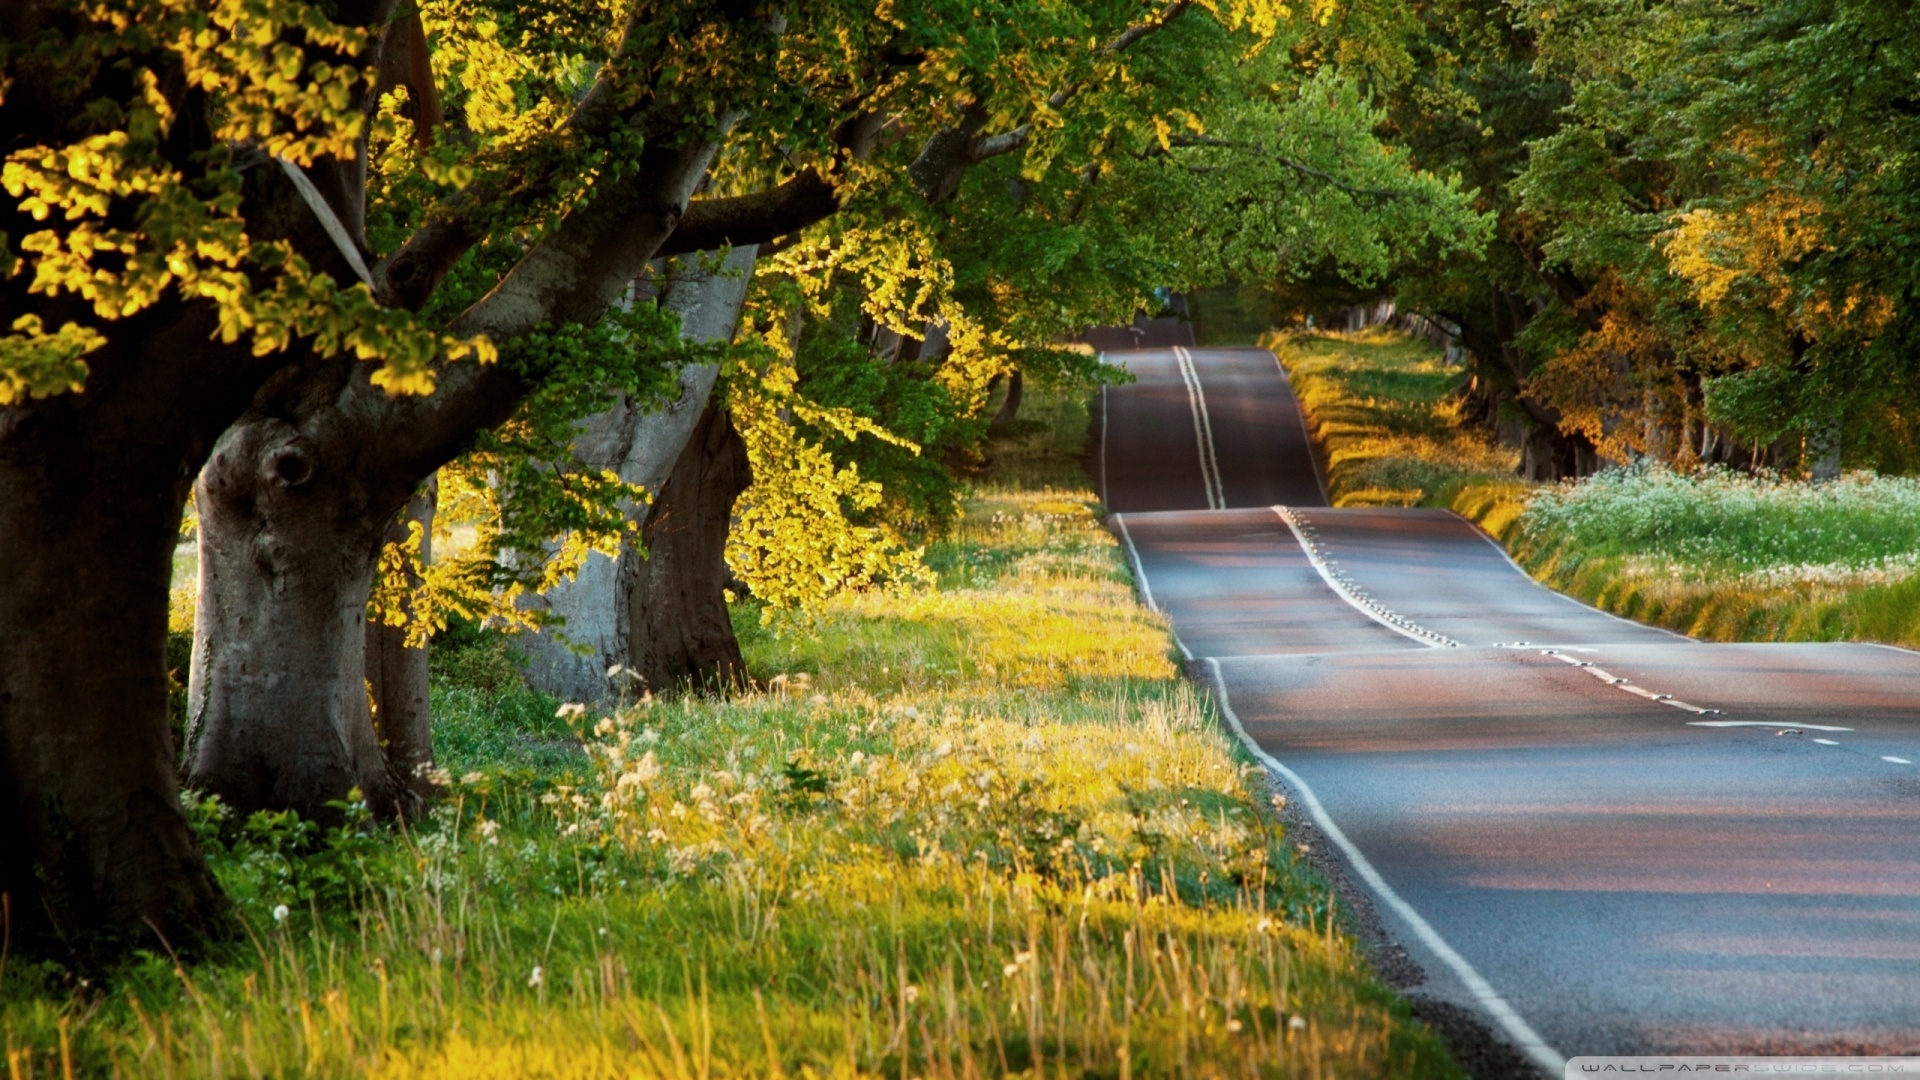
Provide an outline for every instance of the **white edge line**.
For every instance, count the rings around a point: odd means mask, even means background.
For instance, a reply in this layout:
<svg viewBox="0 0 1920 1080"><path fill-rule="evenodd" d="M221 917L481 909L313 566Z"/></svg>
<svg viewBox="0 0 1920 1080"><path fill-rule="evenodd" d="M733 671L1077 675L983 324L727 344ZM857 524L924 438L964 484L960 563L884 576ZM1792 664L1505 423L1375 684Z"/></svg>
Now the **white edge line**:
<svg viewBox="0 0 1920 1080"><path fill-rule="evenodd" d="M1108 406L1108 396L1109 386L1103 384L1101 388L1101 414L1100 471L1100 492L1103 505L1110 505L1108 489L1107 450L1110 413ZM1097 354L1100 362L1104 364L1104 353Z"/></svg>
<svg viewBox="0 0 1920 1080"><path fill-rule="evenodd" d="M1149 609L1159 613L1165 613L1153 597L1149 581L1144 571L1144 567L1126 524L1123 515L1111 513L1110 518L1118 528L1124 543L1142 595ZM1172 635L1175 643L1185 658L1190 661L1195 658L1176 632Z"/></svg>
<svg viewBox="0 0 1920 1080"><path fill-rule="evenodd" d="M1551 595L1589 611L1595 612L1615 621L1639 628L1651 630L1685 641L1697 643L1698 639L1664 628L1630 619L1605 610L1565 593L1542 584L1516 562L1502 544L1495 539L1476 523L1449 507L1445 511L1468 526L1472 532L1490 546L1519 574L1529 583Z"/></svg>
<svg viewBox="0 0 1920 1080"><path fill-rule="evenodd" d="M1190 349L1180 348L1176 350L1184 360L1187 371L1191 373L1194 399L1197 403L1203 431L1203 443L1211 479L1211 489L1210 496L1216 509L1225 509L1224 482L1218 462L1216 445L1205 395L1204 385L1200 377Z"/></svg>
<svg viewBox="0 0 1920 1080"><path fill-rule="evenodd" d="M1278 506L1268 508L1288 527L1306 558L1330 589L1341 599L1379 625L1418 642L1429 648L1443 648L1440 643L1388 621L1353 597L1331 574L1329 570L1297 527Z"/></svg>
<svg viewBox="0 0 1920 1080"><path fill-rule="evenodd" d="M1253 756L1287 783L1306 805L1320 831L1338 847L1370 890L1411 928L1417 938L1457 975L1481 1006L1531 1059L1556 1076L1566 1071L1566 1058L1539 1036L1515 1009L1408 903L1386 881L1333 820L1308 784L1297 774L1268 753L1251 738L1232 708L1218 661L1210 657L1205 659L1212 673L1218 702L1236 737Z"/></svg>
<svg viewBox="0 0 1920 1080"><path fill-rule="evenodd" d="M1326 478L1323 474L1319 454L1313 440L1312 429L1298 396L1291 386L1290 376L1277 354L1271 350L1266 350L1273 359L1293 401L1303 434L1307 442L1310 462L1321 497L1323 506L1332 507Z"/></svg>

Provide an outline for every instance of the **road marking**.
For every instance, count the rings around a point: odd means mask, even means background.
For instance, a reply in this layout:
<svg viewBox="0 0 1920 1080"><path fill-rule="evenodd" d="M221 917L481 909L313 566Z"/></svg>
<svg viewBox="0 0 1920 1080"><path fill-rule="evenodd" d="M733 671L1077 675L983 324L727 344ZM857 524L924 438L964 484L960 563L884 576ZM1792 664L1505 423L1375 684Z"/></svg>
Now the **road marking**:
<svg viewBox="0 0 1920 1080"><path fill-rule="evenodd" d="M1108 386L1103 384L1101 388L1102 421L1100 449L1100 491L1102 504L1111 506L1108 491L1107 453L1108 435L1110 420L1108 405ZM1104 353L1098 354L1099 362L1104 363Z"/></svg>
<svg viewBox="0 0 1920 1080"><path fill-rule="evenodd" d="M1689 721L1685 724L1691 728L1805 728L1819 732L1851 732L1852 728L1837 728L1832 724L1777 724L1770 721ZM1815 742L1827 742L1816 738Z"/></svg>
<svg viewBox="0 0 1920 1080"><path fill-rule="evenodd" d="M1604 683L1622 691L1671 707L1699 715L1720 715L1721 710L1698 706L1663 693L1656 692L1632 684L1630 679L1614 675L1586 661L1565 654L1559 647L1538 650L1544 655L1551 656L1582 670ZM1701 726L1785 726L1755 722L1739 721L1735 722L1704 722ZM1818 725L1799 725L1805 727Z"/></svg>
<svg viewBox="0 0 1920 1080"><path fill-rule="evenodd" d="M1415 624L1356 591L1342 573L1333 570L1331 564L1323 559L1315 542L1307 536L1296 513L1292 508L1277 505L1269 507L1288 527L1312 566L1335 594L1377 623L1431 648L1461 648L1461 643Z"/></svg>
<svg viewBox="0 0 1920 1080"><path fill-rule="evenodd" d="M1354 869L1375 895L1406 923L1423 944L1455 973L1480 1005L1501 1026L1520 1049L1550 1073L1557 1076L1566 1070L1566 1058L1544 1040L1465 958L1461 956L1417 910L1401 897L1387 882L1333 820L1309 785L1297 774L1267 752L1252 739L1233 710L1218 661L1210 656L1206 660L1211 670L1221 710L1240 742L1254 757L1279 776L1301 797L1322 833L1340 849Z"/></svg>
<svg viewBox="0 0 1920 1080"><path fill-rule="evenodd" d="M1144 600L1152 611L1164 613L1155 600L1141 559L1122 515L1113 513L1110 518L1118 528L1127 550ZM1176 645L1180 650L1184 658L1190 661L1194 658L1193 654L1175 631L1172 635Z"/></svg>
<svg viewBox="0 0 1920 1080"><path fill-rule="evenodd" d="M1894 756L1882 756L1881 760L1897 764L1906 765L1913 764L1910 760Z"/></svg>
<svg viewBox="0 0 1920 1080"><path fill-rule="evenodd" d="M1203 389L1189 350L1175 346L1174 351L1177 365L1188 391L1190 407L1193 416L1203 478L1209 509L1225 509L1224 492L1214 447L1213 434Z"/></svg>
<svg viewBox="0 0 1920 1080"><path fill-rule="evenodd" d="M1815 738L1811 741L1818 744L1830 746L1838 746L1840 744L1834 740L1821 738Z"/></svg>

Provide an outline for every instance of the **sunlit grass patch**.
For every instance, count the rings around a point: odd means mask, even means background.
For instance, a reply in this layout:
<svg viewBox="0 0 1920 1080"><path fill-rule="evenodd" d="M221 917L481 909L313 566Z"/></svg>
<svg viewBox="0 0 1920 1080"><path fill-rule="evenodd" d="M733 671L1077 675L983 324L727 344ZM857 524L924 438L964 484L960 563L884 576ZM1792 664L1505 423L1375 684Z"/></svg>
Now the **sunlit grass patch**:
<svg viewBox="0 0 1920 1080"><path fill-rule="evenodd" d="M1327 461L1330 493L1334 506L1447 506L1468 491L1510 488L1518 454L1457 423L1453 395L1462 377L1458 369L1446 365L1441 350L1390 331L1367 331L1353 334L1289 333L1270 335L1269 345L1282 360Z"/></svg>
<svg viewBox="0 0 1920 1080"><path fill-rule="evenodd" d="M740 625L755 671L817 675L823 686L859 685L885 692L903 689L987 691L1020 688L1057 688L1131 679L1170 680L1174 675L1165 620L1134 602L1118 550L1094 517L1090 492L1080 491L988 489L971 500L954 536L938 544L927 559L940 578L940 589L901 596L873 593L842 597L807 624L766 628Z"/></svg>

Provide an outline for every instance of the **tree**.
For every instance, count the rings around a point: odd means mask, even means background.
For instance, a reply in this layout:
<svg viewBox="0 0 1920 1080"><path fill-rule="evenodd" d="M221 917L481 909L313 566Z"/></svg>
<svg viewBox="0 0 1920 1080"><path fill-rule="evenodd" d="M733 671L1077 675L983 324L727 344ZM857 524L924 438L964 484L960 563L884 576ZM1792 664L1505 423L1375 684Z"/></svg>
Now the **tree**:
<svg viewBox="0 0 1920 1080"><path fill-rule="evenodd" d="M9 578L0 597L0 726L4 726L8 840L0 873L22 915L36 913L58 926L149 925L180 938L214 921L221 909L180 811L166 730L163 665L168 549L189 483L221 441L204 505L219 519L239 506L276 507L274 522L223 552L245 568L223 576L218 556L208 566L218 621L244 626L246 575L268 570L282 595L306 603L294 614L263 612L267 626L360 627L367 595L347 609L298 590L327 580L291 539L304 525L289 493L336 484L312 450L340 433L337 426L302 427L303 412L329 399L393 421L410 437L383 447L415 481L358 493L395 502L351 524L372 529L376 543L433 461L472 435L528 378L521 365L491 360L491 340L518 341L545 324L595 317L669 232L731 114L715 106L731 86L702 80L711 95L657 92L693 35L727 30L738 47L732 60L763 78L779 27L762 20L701 9L630 16L609 67L572 119L576 122L533 148L615 154L589 199L554 187L580 159L552 152L512 174L536 198L572 198L485 295L434 330L402 303L377 303L355 234L364 218L363 140L392 132L390 115L370 113L386 5L340 6L332 20L296 3L146 4L104 8L19 3L2 8L8 141L4 314L12 333L0 340L0 551ZM381 265L382 298L397 297L477 240L459 228L424 229L408 255ZM249 770L247 738L232 739L200 717L200 755L261 788L337 799L345 789ZM365 742L318 733L310 772L357 780ZM359 670L350 660L273 656L339 703L341 674ZM394 789L379 775L367 787L375 800Z"/></svg>

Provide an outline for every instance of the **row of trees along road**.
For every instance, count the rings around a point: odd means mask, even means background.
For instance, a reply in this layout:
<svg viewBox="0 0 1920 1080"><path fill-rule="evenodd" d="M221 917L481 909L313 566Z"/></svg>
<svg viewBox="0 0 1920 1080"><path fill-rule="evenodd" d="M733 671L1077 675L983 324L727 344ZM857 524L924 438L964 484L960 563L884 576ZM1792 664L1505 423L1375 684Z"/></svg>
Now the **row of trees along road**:
<svg viewBox="0 0 1920 1080"><path fill-rule="evenodd" d="M381 814L407 814L429 795L423 640L454 611L536 623L558 606L600 662L641 638L687 675L724 664L697 624L719 604L719 543L747 585L776 608L916 572L912 541L953 514L952 464L978 444L989 387L1014 376L1085 382L1105 377L1084 357L1043 344L1088 323L1128 318L1155 286L1191 287L1332 264L1360 283L1484 246L1488 224L1453 180L1418 170L1375 136L1384 116L1369 103L1410 77L1418 21L1391 0L1293 8L1247 0L868 4L432 2L415 11L387 1L0 0L0 134L7 199L0 223L0 872L15 928L100 941L159 932L177 947L223 925L223 906L178 804L181 778L238 806L320 813L355 789ZM186 747L169 736L164 655L172 553L191 490L202 560ZM441 516L473 525L479 540L430 560L435 492ZM584 566L616 587L551 589Z"/></svg>
<svg viewBox="0 0 1920 1080"><path fill-rule="evenodd" d="M1902 0L1433 0L1418 6L1424 31L1411 46L1416 74L1390 92L1391 132L1425 168L1461 174L1495 222L1496 238L1483 260L1436 263L1394 282L1400 306L1452 323L1473 367L1468 410L1522 444L1524 474L1543 481L1589 473L1609 460L1759 466L1830 478L1845 463L1905 472L1916 463L1914 357L1920 354L1920 86L1920 21ZM1364 292L1282 287L1284 302Z"/></svg>

